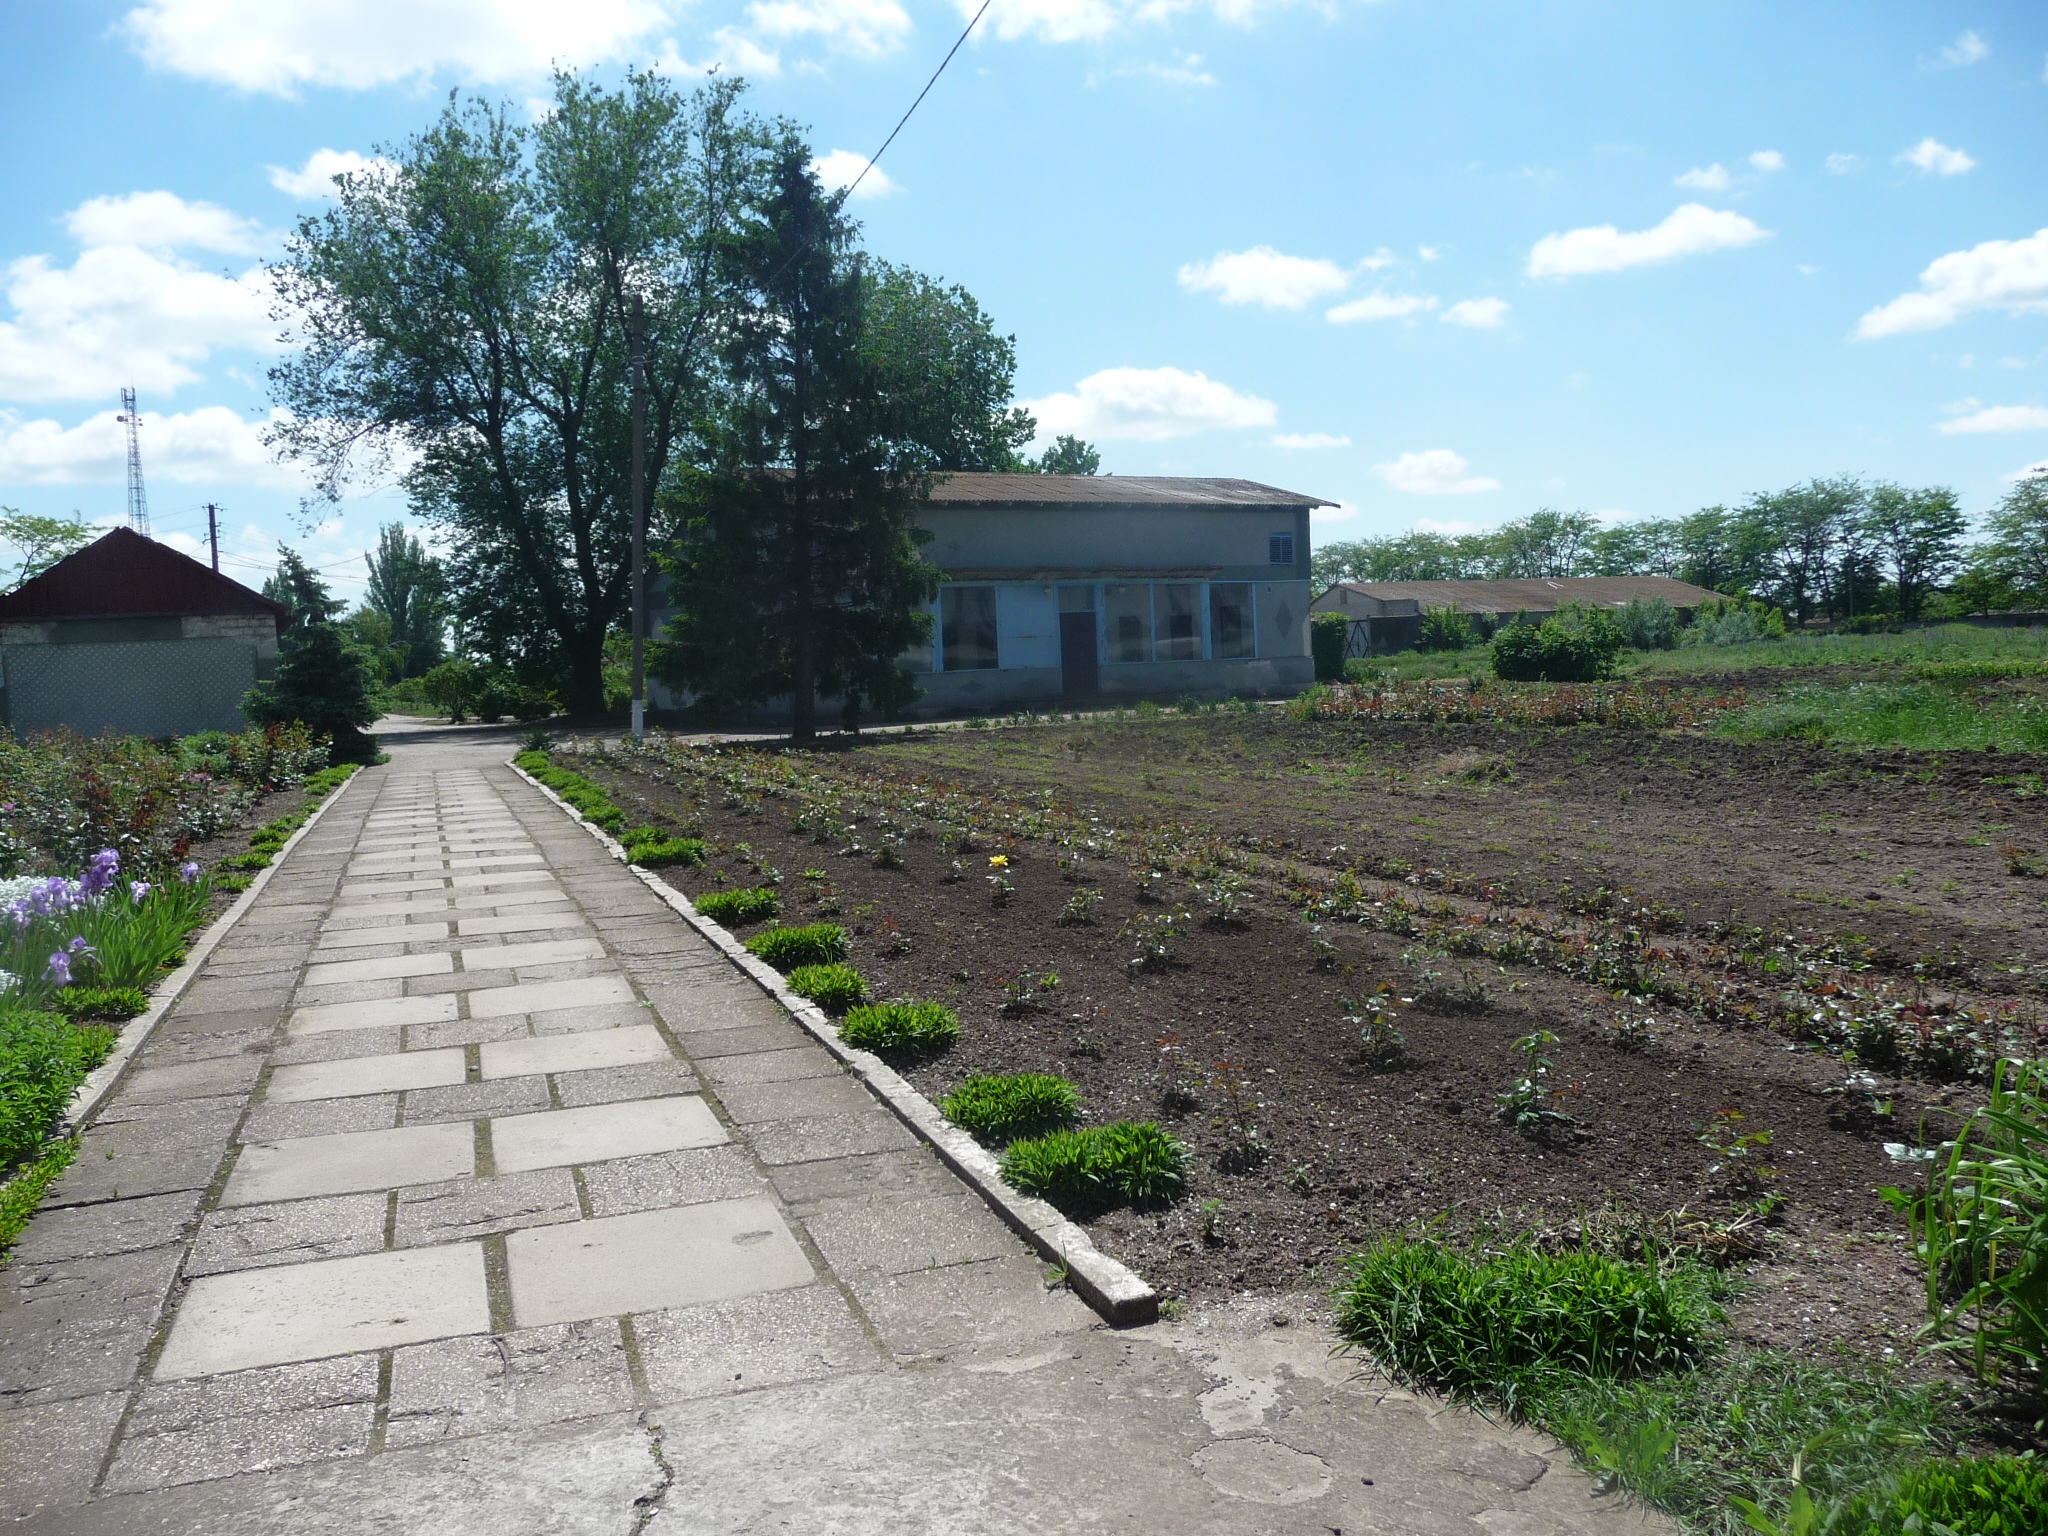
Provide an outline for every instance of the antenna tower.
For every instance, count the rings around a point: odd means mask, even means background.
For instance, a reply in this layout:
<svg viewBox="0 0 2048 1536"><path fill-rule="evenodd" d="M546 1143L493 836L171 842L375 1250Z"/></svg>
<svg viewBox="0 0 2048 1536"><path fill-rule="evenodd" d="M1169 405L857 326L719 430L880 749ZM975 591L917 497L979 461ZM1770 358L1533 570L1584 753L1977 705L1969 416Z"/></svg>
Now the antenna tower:
<svg viewBox="0 0 2048 1536"><path fill-rule="evenodd" d="M127 437L127 508L128 526L134 531L149 537L150 523L141 464L139 437L140 420L135 389L128 387L121 390L122 414L116 419L125 424Z"/></svg>

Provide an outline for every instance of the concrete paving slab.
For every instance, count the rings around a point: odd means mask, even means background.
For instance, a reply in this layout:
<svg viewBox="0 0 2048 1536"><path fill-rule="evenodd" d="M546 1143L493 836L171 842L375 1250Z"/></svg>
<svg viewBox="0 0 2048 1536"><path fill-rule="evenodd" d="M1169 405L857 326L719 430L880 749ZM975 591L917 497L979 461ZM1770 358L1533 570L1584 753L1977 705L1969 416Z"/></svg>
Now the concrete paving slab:
<svg viewBox="0 0 2048 1536"><path fill-rule="evenodd" d="M97 1259L40 1264L16 1263L0 1271L0 1401L12 1407L126 1387L132 1380L184 1251L182 1244Z"/></svg>
<svg viewBox="0 0 2048 1536"><path fill-rule="evenodd" d="M811 1283L816 1275L770 1199L753 1198L597 1219L511 1234L506 1244L515 1318L522 1327L683 1306Z"/></svg>
<svg viewBox="0 0 2048 1536"><path fill-rule="evenodd" d="M619 1215L639 1211L751 1197L768 1193L771 1186L744 1150L732 1144L619 1159L585 1167L581 1172L593 1216Z"/></svg>
<svg viewBox="0 0 2048 1536"><path fill-rule="evenodd" d="M137 1128L131 1123L94 1122L98 1135L89 1136L78 1157L45 1194L44 1208L52 1212L72 1206L202 1191L210 1184L228 1147L226 1134L209 1135L205 1141L150 1150L147 1141L110 1140L109 1131ZM175 1127L193 1120L211 1130L222 1117L218 1113L174 1118L141 1127L152 1131L159 1125Z"/></svg>
<svg viewBox="0 0 2048 1536"><path fill-rule="evenodd" d="M979 1200L962 1192L942 1197L904 1200L838 1201L806 1218L804 1224L829 1265L843 1278L862 1273L899 1274L995 1259L1033 1256L1020 1239Z"/></svg>
<svg viewBox="0 0 2048 1536"><path fill-rule="evenodd" d="M302 985L309 987L328 987L348 983L444 974L455 969L452 955L444 954L405 955L342 961L308 966Z"/></svg>
<svg viewBox="0 0 2048 1536"><path fill-rule="evenodd" d="M390 1128L398 1123L398 1095L389 1094L350 1099L289 1104L260 1104L251 1108L239 1134L243 1142L279 1141L304 1136Z"/></svg>
<svg viewBox="0 0 2048 1536"><path fill-rule="evenodd" d="M539 1328L519 1329L486 1339L460 1338L404 1348L394 1353L385 1445L398 1449L454 1437L506 1431L517 1427L627 1412L637 1406L627 1354L618 1322L608 1318Z"/></svg>
<svg viewBox="0 0 2048 1536"><path fill-rule="evenodd" d="M867 1114L881 1108L874 1097L860 1082L842 1071L831 1076L815 1076L761 1084L726 1083L720 1090L720 1100L735 1123L745 1125L818 1116Z"/></svg>
<svg viewBox="0 0 2048 1536"><path fill-rule="evenodd" d="M543 884L554 886L556 882L554 874L548 869L516 870L499 873L456 875L450 882L456 890L495 890L520 886Z"/></svg>
<svg viewBox="0 0 2048 1536"><path fill-rule="evenodd" d="M474 1172L474 1134L467 1122L441 1125L403 1126L388 1130L362 1131L245 1145L222 1195L221 1205L242 1205L434 1182Z"/></svg>
<svg viewBox="0 0 2048 1536"><path fill-rule="evenodd" d="M842 1277L881 1338L900 1360L945 1358L970 1351L995 1349L1047 1341L1098 1326L1097 1316L1069 1289L1048 1283L1048 1267L1034 1256L1005 1258L892 1275L862 1274Z"/></svg>
<svg viewBox="0 0 2048 1536"><path fill-rule="evenodd" d="M883 1366L884 1357L867 1337L842 1294L832 1285L812 1284L709 1304L638 1315L633 1323L648 1396L657 1403L748 1392Z"/></svg>
<svg viewBox="0 0 2048 1536"><path fill-rule="evenodd" d="M408 983L408 978L393 977L341 982L331 982L303 985L296 991L294 1002L301 1006L314 1006L394 999L409 995L420 989ZM438 981L443 977L421 977L409 979L414 983Z"/></svg>
<svg viewBox="0 0 2048 1536"><path fill-rule="evenodd" d="M525 1015L512 1014L500 1018L480 1019L457 1019L442 1023L412 1027L405 1031L405 1044L415 1049L443 1048L448 1046L478 1044L495 1040L528 1037L529 1029Z"/></svg>
<svg viewBox="0 0 2048 1536"><path fill-rule="evenodd" d="M272 1066L341 1060L356 1057L397 1053L406 1046L408 1031L403 1025L363 1029L343 1029L302 1034L288 1034L270 1051Z"/></svg>
<svg viewBox="0 0 2048 1536"><path fill-rule="evenodd" d="M67 1509L86 1503L117 1426L128 1404L126 1391L45 1402L34 1407L0 1411L0 1467L7 1471L0 1479L0 1521L22 1521L48 1510Z"/></svg>
<svg viewBox="0 0 2048 1536"><path fill-rule="evenodd" d="M339 1030L438 1023L457 1018L459 1003L453 995L415 998L401 997L369 1002L323 1004L296 1008L291 1014L287 1027L289 1033L297 1035Z"/></svg>
<svg viewBox="0 0 2048 1536"><path fill-rule="evenodd" d="M239 1035L248 1031L274 1029L283 1013L280 1009L257 1008L205 1011L185 1008L181 1005L174 1007L159 1024L153 1038L164 1041L184 1037L196 1037L218 1033Z"/></svg>
<svg viewBox="0 0 2048 1536"><path fill-rule="evenodd" d="M325 963L325 958L347 951L389 945L401 945L450 940L453 936L452 924L445 920L428 921L395 921L324 931L312 956L316 963Z"/></svg>
<svg viewBox="0 0 2048 1536"><path fill-rule="evenodd" d="M458 1180L409 1188L399 1192L395 1228L395 1246L416 1247L471 1238L528 1227L580 1219L581 1214L574 1177L566 1167L499 1174L491 1178Z"/></svg>
<svg viewBox="0 0 2048 1536"><path fill-rule="evenodd" d="M388 901L402 893L411 892L444 891L448 890L448 882L442 878L414 879L387 879L357 878L343 881L338 890L336 899L343 904L365 901Z"/></svg>
<svg viewBox="0 0 2048 1536"><path fill-rule="evenodd" d="M528 1015L536 1035L561 1034L635 1026L651 1022L654 1016L636 997L611 1002L580 1007L542 1009Z"/></svg>
<svg viewBox="0 0 2048 1536"><path fill-rule="evenodd" d="M340 1257L383 1250L388 1198L380 1191L209 1211L202 1219L183 1272L190 1276Z"/></svg>
<svg viewBox="0 0 2048 1536"><path fill-rule="evenodd" d="M749 1128L748 1137L757 1157L768 1166L916 1147L918 1138L878 1104L872 1104L862 1113L765 1122Z"/></svg>
<svg viewBox="0 0 2048 1536"><path fill-rule="evenodd" d="M502 916L463 917L456 925L459 935L464 938L561 929L587 929L590 925L580 912L565 908L559 911L534 910Z"/></svg>
<svg viewBox="0 0 2048 1536"><path fill-rule="evenodd" d="M493 1119L491 1127L494 1160L500 1172L601 1162L609 1159L716 1145L729 1138L701 1097L680 1096L614 1105L592 1106Z"/></svg>
<svg viewBox="0 0 2048 1536"><path fill-rule="evenodd" d="M554 1085L557 1101L565 1108L700 1092L703 1085L683 1063L672 1059L631 1066L579 1070L558 1075Z"/></svg>
<svg viewBox="0 0 2048 1536"><path fill-rule="evenodd" d="M164 1067L151 1067L144 1063L124 1077L116 1094L120 1101L131 1106L155 1103L176 1103L235 1093L246 1093L255 1081L262 1064L250 1057L230 1057Z"/></svg>
<svg viewBox="0 0 2048 1536"><path fill-rule="evenodd" d="M471 1018L499 1017L509 1014L527 1014L556 1009L636 1001L630 983L618 975L599 975L586 979L553 981L480 989L468 993L468 1008Z"/></svg>
<svg viewBox="0 0 2048 1536"><path fill-rule="evenodd" d="M785 1019L779 1023L709 1031L688 1036L683 1048L692 1062L703 1062L712 1058L772 1052L780 1053L788 1049L795 1026Z"/></svg>
<svg viewBox="0 0 2048 1536"><path fill-rule="evenodd" d="M604 947L594 938L572 938L465 948L460 951L464 972L556 965L563 962L600 960L604 958Z"/></svg>
<svg viewBox="0 0 2048 1536"><path fill-rule="evenodd" d="M196 1218L201 1190L194 1188L183 1192L111 1199L96 1203L45 1210L22 1234L12 1249L13 1262L30 1264L96 1258L154 1248L181 1240L187 1226Z"/></svg>
<svg viewBox="0 0 2048 1536"><path fill-rule="evenodd" d="M464 1083L448 1087L413 1091L405 1097L403 1120L408 1125L515 1115L549 1109L552 1103L545 1078L532 1077L484 1082Z"/></svg>
<svg viewBox="0 0 2048 1536"><path fill-rule="evenodd" d="M153 1489L365 1453L376 1413L379 1368L374 1354L226 1374L199 1381L160 1382L144 1389L124 1428L121 1446L107 1473L104 1489L116 1493Z"/></svg>
<svg viewBox="0 0 2048 1536"><path fill-rule="evenodd" d="M280 1066L274 1070L265 1089L265 1102L286 1103L447 1086L464 1082L467 1068L462 1050L452 1048L350 1058L326 1062Z"/></svg>
<svg viewBox="0 0 2048 1536"><path fill-rule="evenodd" d="M810 1077L836 1076L845 1071L836 1059L819 1047L807 1045L743 1055L708 1058L702 1072L722 1092L727 1086L772 1083Z"/></svg>
<svg viewBox="0 0 2048 1536"><path fill-rule="evenodd" d="M351 1354L490 1329L482 1245L466 1243L386 1252L318 1262L199 1277L187 1289L155 1373L159 1381Z"/></svg>
<svg viewBox="0 0 2048 1536"><path fill-rule="evenodd" d="M480 1049L481 1069L485 1079L544 1073L568 1073L600 1068L673 1061L673 1053L657 1028L646 1024L622 1028L485 1043Z"/></svg>
<svg viewBox="0 0 2048 1536"><path fill-rule="evenodd" d="M910 1150L779 1166L769 1171L771 1181L794 1215L804 1220L845 1200L866 1203L954 1196L963 1192L959 1179L923 1148Z"/></svg>

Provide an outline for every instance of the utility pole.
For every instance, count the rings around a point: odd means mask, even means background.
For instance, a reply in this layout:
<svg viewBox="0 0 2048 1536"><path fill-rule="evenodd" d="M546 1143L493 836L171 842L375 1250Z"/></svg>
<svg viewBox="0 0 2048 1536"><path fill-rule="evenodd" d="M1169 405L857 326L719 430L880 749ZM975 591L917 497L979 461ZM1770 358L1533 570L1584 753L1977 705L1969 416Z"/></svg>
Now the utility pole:
<svg viewBox="0 0 2048 1536"><path fill-rule="evenodd" d="M207 508L209 523L209 541L211 552L211 564L213 572L218 574L220 569L217 509L216 504L208 503Z"/></svg>
<svg viewBox="0 0 2048 1536"><path fill-rule="evenodd" d="M632 562L631 645L631 731L636 741L645 740L645 711L644 640L646 628L645 548L647 517L645 477L646 463L645 419L646 399L645 309L641 295L634 295L630 317Z"/></svg>

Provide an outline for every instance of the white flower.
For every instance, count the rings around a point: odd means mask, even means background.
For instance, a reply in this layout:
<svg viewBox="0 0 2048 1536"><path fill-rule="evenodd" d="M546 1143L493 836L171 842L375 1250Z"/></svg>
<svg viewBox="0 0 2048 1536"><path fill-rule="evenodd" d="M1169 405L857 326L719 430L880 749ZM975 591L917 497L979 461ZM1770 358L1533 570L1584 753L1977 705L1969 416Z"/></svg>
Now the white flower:
<svg viewBox="0 0 2048 1536"><path fill-rule="evenodd" d="M1935 1150L1910 1148L1903 1143L1887 1142L1882 1145L1884 1150L1894 1163L1909 1164L1933 1161L1936 1156Z"/></svg>

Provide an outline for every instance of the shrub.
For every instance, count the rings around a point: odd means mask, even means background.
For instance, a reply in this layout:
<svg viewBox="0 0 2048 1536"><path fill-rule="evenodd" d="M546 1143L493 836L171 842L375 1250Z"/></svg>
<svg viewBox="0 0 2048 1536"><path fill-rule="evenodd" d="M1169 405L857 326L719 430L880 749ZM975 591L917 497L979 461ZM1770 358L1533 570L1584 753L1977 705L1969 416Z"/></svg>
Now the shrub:
<svg viewBox="0 0 2048 1536"><path fill-rule="evenodd" d="M62 989L54 995L54 1004L65 1017L75 1021L123 1021L145 1012L150 1004L147 993L139 987L96 987L74 986Z"/></svg>
<svg viewBox="0 0 2048 1536"><path fill-rule="evenodd" d="M1000 1143L1070 1127L1080 1118L1079 1097L1072 1083L1062 1077L1046 1074L971 1075L941 1106L946 1117L984 1142Z"/></svg>
<svg viewBox="0 0 2048 1536"><path fill-rule="evenodd" d="M1498 632L1492 641L1491 654L1495 676L1512 681L1586 682L1603 680L1610 676L1616 659L1625 646L1625 637L1618 621L1605 611L1568 603L1539 625L1518 622Z"/></svg>
<svg viewBox="0 0 2048 1536"><path fill-rule="evenodd" d="M625 843L627 855L631 862L647 867L681 866L698 867L704 864L707 850L704 840L657 835L654 839Z"/></svg>
<svg viewBox="0 0 2048 1536"><path fill-rule="evenodd" d="M746 948L757 957L777 969L786 972L801 966L825 965L843 960L847 952L844 930L836 924L818 923L809 925L770 928L746 941Z"/></svg>
<svg viewBox="0 0 2048 1536"><path fill-rule="evenodd" d="M1315 679L1319 681L1336 681L1342 678L1350 625L1348 618L1340 613L1324 612L1311 615L1310 637Z"/></svg>
<svg viewBox="0 0 2048 1536"><path fill-rule="evenodd" d="M1914 1463L1879 1493L1855 1501L1849 1528L1879 1536L1892 1536L1949 1529L1972 1536L2048 1536L2048 1466L2031 1457L1991 1456Z"/></svg>
<svg viewBox="0 0 2048 1536"><path fill-rule="evenodd" d="M1013 1142L1002 1157L1001 1172L1006 1181L1023 1193L1045 1199L1071 1217L1085 1217L1124 1205L1142 1209L1167 1204L1184 1190L1189 1158L1185 1146L1152 1122L1120 1122L1112 1125L1076 1130L1061 1130Z"/></svg>
<svg viewBox="0 0 2048 1536"><path fill-rule="evenodd" d="M474 707L483 683L482 675L474 663L460 658L452 658L442 662L417 679L413 686L418 695L448 715L452 722L459 724Z"/></svg>
<svg viewBox="0 0 2048 1536"><path fill-rule="evenodd" d="M1669 602L1662 598L1652 598L1646 601L1638 597L1632 599L1619 613L1617 617L1629 648L1639 650L1669 650L1677 647L1680 628L1678 614Z"/></svg>
<svg viewBox="0 0 2048 1536"><path fill-rule="evenodd" d="M939 1003L900 999L850 1008L840 1028L841 1037L847 1044L880 1054L927 1055L942 1051L957 1039L959 1032L958 1016Z"/></svg>
<svg viewBox="0 0 2048 1536"><path fill-rule="evenodd" d="M842 1013L865 998L868 989L865 979L851 966L839 962L797 966L787 973L789 989L832 1014Z"/></svg>
<svg viewBox="0 0 2048 1536"><path fill-rule="evenodd" d="M1340 1328L1396 1378L1462 1399L1488 1398L1515 1413L1519 1401L1552 1372L1585 1377L1624 1378L1690 1365L1701 1356L1714 1314L1698 1275L1686 1270L1666 1275L1591 1252L1543 1253L1521 1244L1490 1254L1475 1246L1461 1251L1429 1238L1392 1234L1347 1261L1349 1277L1339 1293Z"/></svg>
<svg viewBox="0 0 2048 1536"><path fill-rule="evenodd" d="M1467 615L1448 605L1426 609L1422 616L1419 631L1419 648L1426 652L1441 652L1462 651L1473 644L1472 625Z"/></svg>
<svg viewBox="0 0 2048 1536"><path fill-rule="evenodd" d="M694 905L701 914L728 927L773 918L779 914L779 896L772 888L763 887L710 893L694 898Z"/></svg>
<svg viewBox="0 0 2048 1536"><path fill-rule="evenodd" d="M610 799L600 786L578 774L554 765L547 753L525 749L514 756L513 763L553 791L567 804L592 823L606 830L615 832L625 824L625 814Z"/></svg>
<svg viewBox="0 0 2048 1536"><path fill-rule="evenodd" d="M346 644L334 624L305 620L286 631L275 676L248 691L242 702L242 713L258 726L297 722L331 739L331 757L334 762L363 762L375 760L376 746L360 729L378 718L370 697L370 681L360 655Z"/></svg>
<svg viewBox="0 0 2048 1536"><path fill-rule="evenodd" d="M1738 597L1704 603L1696 610L1692 624L1679 634L1680 643L1687 645L1737 645L1785 638L1786 628L1783 611L1754 599Z"/></svg>
<svg viewBox="0 0 2048 1536"><path fill-rule="evenodd" d="M0 1172L35 1154L67 1106L73 1090L105 1058L115 1041L112 1030L75 1025L50 1012L0 1013Z"/></svg>

